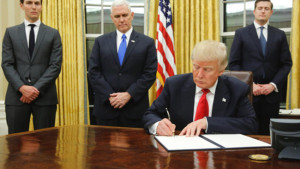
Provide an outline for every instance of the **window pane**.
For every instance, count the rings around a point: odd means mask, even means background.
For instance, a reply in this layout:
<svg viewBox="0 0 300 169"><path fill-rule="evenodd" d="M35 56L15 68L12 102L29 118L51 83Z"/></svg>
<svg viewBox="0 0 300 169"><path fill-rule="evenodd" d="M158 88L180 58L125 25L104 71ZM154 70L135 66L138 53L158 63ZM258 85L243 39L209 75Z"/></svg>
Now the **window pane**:
<svg viewBox="0 0 300 169"><path fill-rule="evenodd" d="M254 13L253 15L254 7L254 3L256 2L252 1L254 2L246 2L246 24L247 26L252 24L254 21Z"/></svg>
<svg viewBox="0 0 300 169"><path fill-rule="evenodd" d="M95 33L100 34L101 32L101 8L99 7L90 6L86 6L86 32L89 33Z"/></svg>
<svg viewBox="0 0 300 169"><path fill-rule="evenodd" d="M144 7L134 7L136 8L132 8L132 10L134 13L134 18L132 24L135 30L136 31L142 33L144 33Z"/></svg>
<svg viewBox="0 0 300 169"><path fill-rule="evenodd" d="M100 5L101 4L101 0L86 0L86 2L85 0L86 4L93 4Z"/></svg>
<svg viewBox="0 0 300 169"><path fill-rule="evenodd" d="M87 52L86 50L87 58L87 65L88 67L89 60L92 50L95 40L96 39L87 39L86 42L86 48Z"/></svg>
<svg viewBox="0 0 300 169"><path fill-rule="evenodd" d="M104 7L104 33L106 33L114 31L116 29L111 19L110 14L111 14L110 7Z"/></svg>
<svg viewBox="0 0 300 169"><path fill-rule="evenodd" d="M224 42L227 48L227 57L229 61L230 52L234 37L232 36L227 36L229 37L224 37L222 38L223 44Z"/></svg>
<svg viewBox="0 0 300 169"><path fill-rule="evenodd" d="M270 19L270 25L271 25L278 28L286 28L291 27L292 6L292 0L272 0L273 4L273 13Z"/></svg>
<svg viewBox="0 0 300 169"><path fill-rule="evenodd" d="M234 31L239 28L242 28L243 26L243 19L244 3L228 3L224 4L224 32L227 32Z"/></svg>

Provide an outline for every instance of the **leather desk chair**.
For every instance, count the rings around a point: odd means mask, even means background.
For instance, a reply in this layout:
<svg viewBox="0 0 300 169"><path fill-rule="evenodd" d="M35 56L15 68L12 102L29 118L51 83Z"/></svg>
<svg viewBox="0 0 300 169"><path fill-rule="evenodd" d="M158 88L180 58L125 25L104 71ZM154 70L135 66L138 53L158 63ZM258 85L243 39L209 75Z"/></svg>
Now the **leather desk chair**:
<svg viewBox="0 0 300 169"><path fill-rule="evenodd" d="M252 105L253 97L253 75L251 71L233 71L225 70L223 74L224 75L225 75L229 76L234 77L246 83L250 86L250 91L248 95L249 99Z"/></svg>

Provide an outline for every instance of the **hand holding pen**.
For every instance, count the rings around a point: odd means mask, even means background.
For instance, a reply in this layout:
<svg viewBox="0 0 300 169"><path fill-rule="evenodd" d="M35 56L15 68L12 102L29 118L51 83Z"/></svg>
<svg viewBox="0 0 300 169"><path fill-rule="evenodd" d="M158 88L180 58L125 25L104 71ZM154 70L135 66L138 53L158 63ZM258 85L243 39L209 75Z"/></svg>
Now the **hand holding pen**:
<svg viewBox="0 0 300 169"><path fill-rule="evenodd" d="M168 120L171 122L170 114L167 108L166 107L167 117L168 115ZM173 131L172 129L173 136L175 136L175 127Z"/></svg>

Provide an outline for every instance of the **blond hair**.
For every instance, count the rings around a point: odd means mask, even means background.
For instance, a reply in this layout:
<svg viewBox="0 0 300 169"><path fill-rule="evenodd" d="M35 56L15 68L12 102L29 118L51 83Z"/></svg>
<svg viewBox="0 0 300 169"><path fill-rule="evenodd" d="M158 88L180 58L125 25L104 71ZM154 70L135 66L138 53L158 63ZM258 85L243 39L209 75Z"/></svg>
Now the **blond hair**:
<svg viewBox="0 0 300 169"><path fill-rule="evenodd" d="M225 44L223 43L211 40L206 40L200 42L195 45L193 50L192 52L191 59L197 61L213 61L218 60L219 62L219 66L220 70L225 70L225 69L227 66L227 53Z"/></svg>

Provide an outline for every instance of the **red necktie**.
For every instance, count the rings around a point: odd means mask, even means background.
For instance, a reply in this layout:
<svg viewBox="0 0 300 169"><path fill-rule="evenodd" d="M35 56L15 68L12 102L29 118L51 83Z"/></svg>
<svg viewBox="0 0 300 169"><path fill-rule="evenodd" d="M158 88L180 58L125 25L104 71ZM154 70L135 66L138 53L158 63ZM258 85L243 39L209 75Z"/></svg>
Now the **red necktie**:
<svg viewBox="0 0 300 169"><path fill-rule="evenodd" d="M208 104L206 97L207 93L211 92L208 90L210 89L203 89L201 90L203 93L198 103L196 112L195 121L203 118L204 117L208 116L209 109Z"/></svg>

